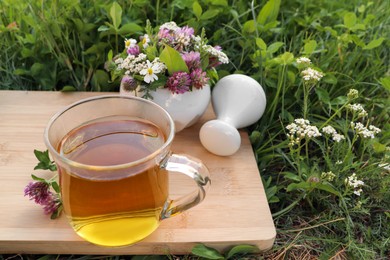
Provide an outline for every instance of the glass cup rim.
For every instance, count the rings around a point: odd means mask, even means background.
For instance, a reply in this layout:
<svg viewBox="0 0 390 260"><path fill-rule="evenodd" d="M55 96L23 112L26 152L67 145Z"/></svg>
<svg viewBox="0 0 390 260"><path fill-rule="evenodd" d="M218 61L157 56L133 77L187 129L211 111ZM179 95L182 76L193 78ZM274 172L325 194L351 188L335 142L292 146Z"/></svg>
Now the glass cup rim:
<svg viewBox="0 0 390 260"><path fill-rule="evenodd" d="M149 100L142 98L133 96L113 95L101 95L82 99L71 104L62 109L53 115L48 122L45 128L44 133L44 141L49 150L55 157L60 159L64 163L73 167L87 169L96 171L109 170L118 170L135 166L140 165L149 161L153 159L168 147L169 147L173 140L175 133L175 126L174 122L172 118L167 111L157 104ZM54 148L49 139L49 131L51 127L58 118L67 111L79 105L97 100L110 99L115 98L135 100L138 102L142 102L152 106L160 110L169 119L170 131L166 140L162 146L152 153L140 159L126 163L121 164L104 166L100 165L93 165L80 163L69 159L63 156Z"/></svg>

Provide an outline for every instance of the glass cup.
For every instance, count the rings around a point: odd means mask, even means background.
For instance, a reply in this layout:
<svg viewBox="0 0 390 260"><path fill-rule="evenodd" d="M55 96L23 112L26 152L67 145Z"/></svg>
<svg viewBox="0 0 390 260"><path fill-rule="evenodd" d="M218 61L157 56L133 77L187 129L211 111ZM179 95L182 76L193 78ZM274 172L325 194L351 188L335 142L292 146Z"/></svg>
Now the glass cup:
<svg viewBox="0 0 390 260"><path fill-rule="evenodd" d="M172 154L170 149L175 133L173 120L165 110L151 101L139 98L114 95L105 95L82 100L71 105L54 115L47 125L44 135L45 143L57 164L64 212L76 233L89 242L104 246L119 246L130 245L139 241L151 234L163 219L173 216L198 204L203 200L210 185L209 173L205 165L199 160L188 155ZM185 174L194 180L197 185L196 190L178 199L173 200L169 198L168 177L170 171Z"/></svg>

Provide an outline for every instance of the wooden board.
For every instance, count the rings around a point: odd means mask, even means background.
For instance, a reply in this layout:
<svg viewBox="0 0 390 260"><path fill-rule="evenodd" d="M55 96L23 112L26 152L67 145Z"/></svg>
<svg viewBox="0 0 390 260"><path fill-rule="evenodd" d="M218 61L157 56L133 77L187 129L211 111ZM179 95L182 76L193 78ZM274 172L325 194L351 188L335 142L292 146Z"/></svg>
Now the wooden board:
<svg viewBox="0 0 390 260"><path fill-rule="evenodd" d="M212 184L206 199L199 205L182 214L163 221L157 231L142 241L132 246L117 248L100 247L89 243L78 237L70 227L64 215L54 221L44 214L42 208L25 197L23 191L31 179L30 175L47 176L49 172L32 170L37 162L32 150L46 150L43 140L43 131L48 121L54 113L70 103L86 97L99 95L103 93L79 93L8 91L0 91L0 253L63 254L188 254L196 243L203 243L222 251L239 244L252 244L258 246L262 251L272 247L276 234L274 225L252 149L247 134L241 130L242 145L238 153L228 157L220 157L207 152L200 143L198 135L201 125L214 117L211 107L197 124L177 134L172 147L173 153L185 153L199 158L209 167ZM191 186L191 181L175 175L171 178L171 189L174 196L187 193Z"/></svg>

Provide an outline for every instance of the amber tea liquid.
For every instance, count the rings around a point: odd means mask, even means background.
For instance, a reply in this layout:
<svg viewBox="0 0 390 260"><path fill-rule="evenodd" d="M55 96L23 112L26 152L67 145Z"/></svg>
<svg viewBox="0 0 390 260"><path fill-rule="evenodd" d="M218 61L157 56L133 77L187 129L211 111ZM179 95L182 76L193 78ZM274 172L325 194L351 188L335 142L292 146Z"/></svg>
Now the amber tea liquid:
<svg viewBox="0 0 390 260"><path fill-rule="evenodd" d="M92 166L107 166L118 165L136 161L149 155L160 148L165 141L165 137L161 130L154 124L144 120L132 118L113 118L92 122L73 130L64 137L59 146L58 151L65 157L73 161L91 166L90 169L84 169L82 173L73 172L60 168L60 180L64 210L74 229L81 237L95 244L107 246L119 246L132 244L142 239L151 233L158 227L161 211L168 198L168 173L157 165L140 165L126 169L114 170L102 174Z"/></svg>

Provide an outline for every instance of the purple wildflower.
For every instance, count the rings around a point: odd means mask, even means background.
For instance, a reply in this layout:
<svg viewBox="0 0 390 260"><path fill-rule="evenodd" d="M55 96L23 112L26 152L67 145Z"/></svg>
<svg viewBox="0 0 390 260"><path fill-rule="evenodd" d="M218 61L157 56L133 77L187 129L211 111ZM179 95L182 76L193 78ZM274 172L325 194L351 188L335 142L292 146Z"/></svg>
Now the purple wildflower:
<svg viewBox="0 0 390 260"><path fill-rule="evenodd" d="M125 75L122 77L121 84L121 88L127 91L132 91L136 89L138 85L137 81L132 77L127 75Z"/></svg>
<svg viewBox="0 0 390 260"><path fill-rule="evenodd" d="M187 66L190 71L197 68L200 68L201 64L200 59L200 54L201 53L192 51L188 53L188 52L182 54L182 57L185 62Z"/></svg>
<svg viewBox="0 0 390 260"><path fill-rule="evenodd" d="M170 30L166 28L161 28L158 33L158 37L159 41L160 41L167 44L172 45L175 41L174 33Z"/></svg>
<svg viewBox="0 0 390 260"><path fill-rule="evenodd" d="M190 88L189 88L191 84L190 76L185 72L176 72L170 77L169 77L166 85L169 90L173 93L180 94L184 93L190 90Z"/></svg>
<svg viewBox="0 0 390 260"><path fill-rule="evenodd" d="M192 37L190 36L194 35L194 30L193 28L188 26L184 26L184 27L177 29L176 32L177 35L183 35L181 36Z"/></svg>
<svg viewBox="0 0 390 260"><path fill-rule="evenodd" d="M25 187L24 192L24 196L29 196L30 200L34 200L37 204L43 205L51 194L49 190L49 186L47 183L43 182L31 182Z"/></svg>
<svg viewBox="0 0 390 260"><path fill-rule="evenodd" d="M127 53L130 55L138 56L140 54L140 50L138 45L134 45L133 47L129 47L127 50Z"/></svg>
<svg viewBox="0 0 390 260"><path fill-rule="evenodd" d="M209 79L209 78L206 77L206 72L202 71L202 69L198 68L191 71L190 76L190 78L192 82L192 86L198 89L202 89L207 83Z"/></svg>
<svg viewBox="0 0 390 260"><path fill-rule="evenodd" d="M56 212L61 204L57 197L52 193L50 191L50 195L46 200L44 204L43 203L44 209L43 207L45 214L50 214L50 215Z"/></svg>
<svg viewBox="0 0 390 260"><path fill-rule="evenodd" d="M194 29L190 27L186 26L180 28L175 31L175 42L176 44L175 49L177 49L179 51L183 51L183 49L189 45L191 41L191 37L192 37L194 33Z"/></svg>
<svg viewBox="0 0 390 260"><path fill-rule="evenodd" d="M218 45L214 46L214 50L215 49L218 51L222 51L222 47Z"/></svg>

